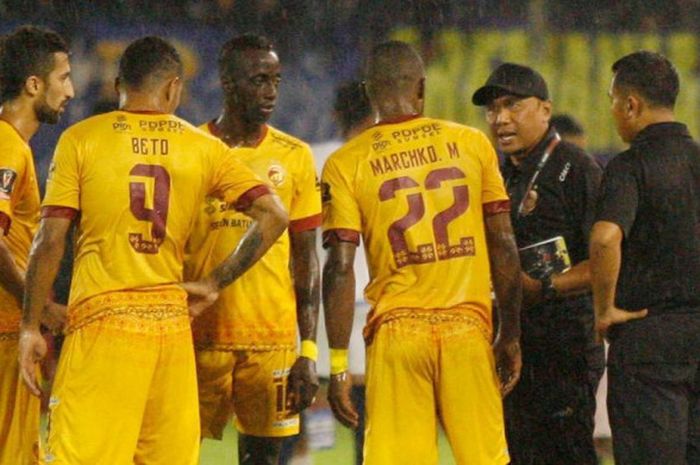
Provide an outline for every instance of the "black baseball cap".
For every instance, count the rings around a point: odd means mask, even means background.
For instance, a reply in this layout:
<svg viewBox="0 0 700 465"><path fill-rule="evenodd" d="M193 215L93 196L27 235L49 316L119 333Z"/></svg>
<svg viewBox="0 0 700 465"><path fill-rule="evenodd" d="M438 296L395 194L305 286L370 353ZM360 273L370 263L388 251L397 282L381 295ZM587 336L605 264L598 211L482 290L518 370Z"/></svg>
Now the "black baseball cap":
<svg viewBox="0 0 700 465"><path fill-rule="evenodd" d="M524 97L536 97L542 100L548 100L549 98L547 85L543 77L537 72L531 68L526 66L512 63L503 63L497 68L491 74L484 85L475 92L472 97L472 101L474 105L481 106L487 105L494 99L504 95L514 95Z"/></svg>

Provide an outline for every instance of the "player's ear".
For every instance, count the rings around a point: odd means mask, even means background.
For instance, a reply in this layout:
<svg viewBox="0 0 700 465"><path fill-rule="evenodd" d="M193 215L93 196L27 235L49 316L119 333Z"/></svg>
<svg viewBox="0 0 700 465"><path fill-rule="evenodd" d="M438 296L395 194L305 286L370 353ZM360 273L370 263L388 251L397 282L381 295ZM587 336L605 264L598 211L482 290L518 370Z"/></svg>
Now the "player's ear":
<svg viewBox="0 0 700 465"><path fill-rule="evenodd" d="M32 75L27 78L25 82L24 89L27 94L31 97L36 96L41 90L44 85L43 80L36 75Z"/></svg>
<svg viewBox="0 0 700 465"><path fill-rule="evenodd" d="M179 106L183 85L182 79L178 76L176 76L168 81L165 91L167 92L165 96L170 110L170 112L174 112L177 107Z"/></svg>
<svg viewBox="0 0 700 465"><path fill-rule="evenodd" d="M424 76L418 81L417 94L417 95L420 100L424 100L425 96L425 84L426 80Z"/></svg>

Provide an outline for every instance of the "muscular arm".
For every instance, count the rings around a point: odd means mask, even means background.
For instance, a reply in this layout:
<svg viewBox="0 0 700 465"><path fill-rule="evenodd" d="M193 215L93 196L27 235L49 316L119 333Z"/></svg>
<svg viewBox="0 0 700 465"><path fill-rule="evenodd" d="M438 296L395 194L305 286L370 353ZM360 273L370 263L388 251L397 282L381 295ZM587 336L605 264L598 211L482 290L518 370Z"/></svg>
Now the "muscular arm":
<svg viewBox="0 0 700 465"><path fill-rule="evenodd" d="M36 236L33 243L26 275L26 291L24 296L22 325L25 329L38 330L43 308L49 296L64 253L66 236L71 223L71 219L50 217L42 219Z"/></svg>
<svg viewBox="0 0 700 465"><path fill-rule="evenodd" d="M189 308L191 318L196 317L213 304L218 297L219 291L230 284L252 266L274 243L287 227L288 223L288 216L278 197L273 194L267 194L255 199L250 206L243 212L252 218L253 222L241 239L233 252L206 277L199 281L183 283L182 287L189 293Z"/></svg>
<svg viewBox="0 0 700 465"><path fill-rule="evenodd" d="M3 238L0 241L0 285L15 297L19 306L22 304L25 286L25 281L24 277L17 266L4 238L5 233L4 229L0 227L0 234Z"/></svg>
<svg viewBox="0 0 700 465"><path fill-rule="evenodd" d="M301 340L311 340L315 342L319 308L320 292L320 274L318 258L316 250L316 244L317 228L310 230L298 232L290 232L290 236L292 259L292 265L296 298L297 320Z"/></svg>
<svg viewBox="0 0 700 465"><path fill-rule="evenodd" d="M355 256L356 244L349 242L339 241L330 245L326 262L323 269L323 297L325 321L328 340L330 349L348 349L354 316L355 290L355 278L353 265Z"/></svg>
<svg viewBox="0 0 700 465"><path fill-rule="evenodd" d="M331 244L328 250L328 256L323 271L323 298L326 328L331 354L331 374L328 392L328 400L335 417L344 425L353 428L357 428L359 421L359 415L352 403L350 395L352 381L347 372L347 350L349 343L354 315L355 290L354 259L356 248L356 244L349 242L339 241ZM333 350L341 354L341 358L345 357L345 369L334 367L333 356Z"/></svg>
<svg viewBox="0 0 700 465"><path fill-rule="evenodd" d="M226 287L239 277L261 258L288 226L288 216L278 197L274 193L258 197L244 213L252 218L253 222L241 239L233 253L210 273L210 278L219 290Z"/></svg>
<svg viewBox="0 0 700 465"><path fill-rule="evenodd" d="M521 270L515 239L510 222L509 214L505 212L485 217L486 233L493 284L498 303L499 315L499 328L498 337L507 341L520 339L520 310L522 297Z"/></svg>
<svg viewBox="0 0 700 465"><path fill-rule="evenodd" d="M515 386L519 378L522 365L521 354L519 342L520 334L520 313L522 297L522 289L521 270L517 248L508 211L485 216L485 226L492 277L493 286L496 294L499 314L499 327L493 350L502 394L507 395Z"/></svg>
<svg viewBox="0 0 700 465"><path fill-rule="evenodd" d="M41 395L36 378L36 365L46 354L46 343L39 330L40 319L51 290L55 278L58 271L65 247L65 238L71 223L71 219L61 218L43 218L40 224L38 232L34 239L26 276L26 291L24 295L22 325L20 334L19 353L20 372L26 384L35 395Z"/></svg>
<svg viewBox="0 0 700 465"><path fill-rule="evenodd" d="M300 338L302 342L302 352L295 362L290 371L288 382L291 394L290 399L294 411L298 412L310 406L313 402L319 385L315 366L316 354L304 352L304 341L315 341L319 307L320 279L318 259L316 251L316 242L317 228L308 231L290 232L292 264L295 288L297 316ZM315 345L311 344L315 351Z"/></svg>
<svg viewBox="0 0 700 465"><path fill-rule="evenodd" d="M621 246L623 235L621 228L615 223L604 221L599 221L594 224L590 241L590 255L593 297L597 328L603 334L614 324L624 323L629 320L646 316L647 311L628 312L615 307L615 295L621 263Z"/></svg>

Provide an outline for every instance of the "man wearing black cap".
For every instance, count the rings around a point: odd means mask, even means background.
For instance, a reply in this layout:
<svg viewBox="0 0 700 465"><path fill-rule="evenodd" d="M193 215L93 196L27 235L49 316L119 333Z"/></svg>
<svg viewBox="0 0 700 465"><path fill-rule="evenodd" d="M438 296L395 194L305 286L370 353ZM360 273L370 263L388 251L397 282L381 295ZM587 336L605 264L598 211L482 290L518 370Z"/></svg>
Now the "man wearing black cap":
<svg viewBox="0 0 700 465"><path fill-rule="evenodd" d="M552 108L546 83L540 74L527 66L505 63L498 67L472 98L473 104L486 107L486 116L497 147L505 157L503 172L512 207L511 218L521 252L523 291L522 333L523 351L523 375L518 385L505 400L505 409L508 441L513 465L564 464L584 465L597 463L592 437L596 389L605 363L602 346L594 342L588 254L588 237L593 219L597 190L601 177L601 170L593 159L581 149L562 140L550 123Z"/></svg>

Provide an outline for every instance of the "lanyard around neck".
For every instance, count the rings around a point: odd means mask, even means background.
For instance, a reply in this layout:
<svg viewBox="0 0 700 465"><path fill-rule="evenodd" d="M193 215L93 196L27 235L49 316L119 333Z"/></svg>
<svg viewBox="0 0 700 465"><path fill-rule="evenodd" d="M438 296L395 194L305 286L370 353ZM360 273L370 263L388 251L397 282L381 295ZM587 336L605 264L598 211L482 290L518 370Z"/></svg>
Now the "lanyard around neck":
<svg viewBox="0 0 700 465"><path fill-rule="evenodd" d="M546 164L552 152L561 140L559 134L555 132L554 136L547 146L543 154L536 167L536 169L528 183L517 209L517 218L521 218L525 199L533 187L540 173Z"/></svg>

